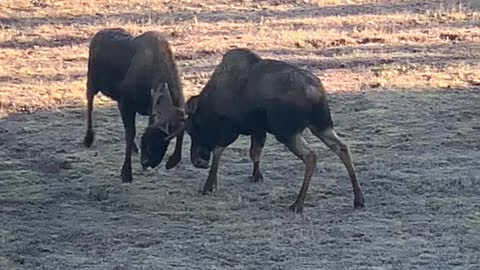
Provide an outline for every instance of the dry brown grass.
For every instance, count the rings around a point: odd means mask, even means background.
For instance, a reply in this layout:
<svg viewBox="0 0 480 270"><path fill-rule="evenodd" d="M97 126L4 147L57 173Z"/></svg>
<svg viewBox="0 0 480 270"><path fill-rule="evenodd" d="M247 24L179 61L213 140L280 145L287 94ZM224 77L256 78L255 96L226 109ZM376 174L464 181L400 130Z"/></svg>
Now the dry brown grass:
<svg viewBox="0 0 480 270"><path fill-rule="evenodd" d="M98 30L106 27L121 26L136 34L153 29L163 31L173 43L181 70L187 96L200 90L222 53L233 47L250 47L262 55L287 60L310 69L322 78L329 91L353 91L374 88L407 88L468 87L477 86L480 81L479 63L480 55L480 17L474 0L454 4L449 1L386 1L322 0L218 1L167 1L137 0L119 1L105 0L91 1L7 0L0 3L0 111L4 113L55 108L83 102L89 38ZM109 102L105 98L99 102Z"/></svg>

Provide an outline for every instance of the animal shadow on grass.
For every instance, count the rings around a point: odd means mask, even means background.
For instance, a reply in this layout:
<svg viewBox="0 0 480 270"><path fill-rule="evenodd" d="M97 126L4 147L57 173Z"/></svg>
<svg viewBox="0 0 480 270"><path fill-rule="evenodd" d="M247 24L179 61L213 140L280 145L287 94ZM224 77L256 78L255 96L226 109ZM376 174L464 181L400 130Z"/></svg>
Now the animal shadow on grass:
<svg viewBox="0 0 480 270"><path fill-rule="evenodd" d="M160 241L187 241L203 232L233 228L241 233L263 233L276 228L282 236L267 239L269 244L287 241L305 226L312 226L312 231L325 229L326 236L315 235L315 241L329 239L329 231L336 229L345 237L350 237L351 223L368 237L389 224L405 222L401 213L409 213L408 218L433 218L446 215L453 220L464 220L472 199L478 197L475 179L478 169L479 113L476 109L480 99L477 91L449 89L426 89L422 91L398 90L358 93L333 93L329 95L333 118L340 136L349 144L366 200L366 206L360 215L353 212L351 190L346 172L335 155L306 131L306 139L318 155L318 164L306 201L306 220L298 220L287 214L287 207L299 190L304 167L300 161L292 163L296 159L269 135L262 158L264 183L250 183L247 179L251 172L251 164L248 155L249 138L242 137L225 151L219 172L219 195L207 199L195 191L206 178L206 172L192 167L188 159L189 147L184 147L183 165L172 171L134 171L143 176L131 184L121 185L118 170L123 154L123 130L117 106L96 106L95 112L97 139L91 149L83 148L82 143L85 126L85 108L78 106L66 109L30 113L14 113L0 120L0 196L2 227L10 244L1 246L0 251L12 265L36 266L50 264L61 265L63 269L72 269L71 252L98 251L84 254L90 265L105 267L105 257L114 260L119 253L104 252L106 240L110 249L124 249L126 243L136 243L134 239L145 237ZM236 250L239 243L249 250L253 243L228 229L229 240L202 233L202 240L226 245L234 241ZM441 229L460 230L462 224L446 225L437 219L429 219L419 231ZM381 245L385 239L373 237L359 244ZM205 256L204 250L191 249L187 254L195 258ZM154 244L155 254L162 254L164 249ZM455 236L469 238L467 229ZM255 222L256 232L244 223ZM446 233L439 236L445 241L452 239ZM400 239L389 231L383 236ZM336 253L325 258L337 261ZM138 253L128 253L133 262ZM408 252L407 248L393 246L398 250ZM170 190L177 191L172 195L167 195ZM140 168L139 162L134 162L136 168ZM146 124L146 118L138 127Z"/></svg>

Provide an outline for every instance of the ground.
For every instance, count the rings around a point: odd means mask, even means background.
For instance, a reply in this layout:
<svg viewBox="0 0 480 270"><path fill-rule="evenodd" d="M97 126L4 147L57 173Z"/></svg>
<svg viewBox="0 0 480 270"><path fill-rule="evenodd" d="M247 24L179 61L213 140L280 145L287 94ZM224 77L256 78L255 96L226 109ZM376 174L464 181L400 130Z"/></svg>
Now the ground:
<svg viewBox="0 0 480 270"><path fill-rule="evenodd" d="M479 1L364 0L296 1L292 0L240 1L140 1L41 1L7 0L0 3L0 191L0 269L463 269L480 269L480 7ZM366 201L366 208L353 210L353 196L346 171L337 157L307 131L305 135L318 152L318 166L307 195L305 213L297 216L287 210L299 191L303 174L303 164L270 136L262 157L264 183L249 183L248 177L253 169L248 157L249 138L242 137L226 150L219 173L219 190L211 197L199 193L208 171L193 168L189 160L190 139L186 137L182 163L166 172L163 162L158 169L142 171L138 155L134 156L134 183L122 184L119 176L124 149L122 124L115 104L101 95L95 100L94 121L97 138L91 149L85 149L81 143L85 130L85 98L86 64L90 37L101 28L122 26L135 34L154 29L162 30L172 43L187 97L199 92L225 51L236 46L252 48L262 56L285 60L315 73L325 83L337 132L350 146ZM138 116L138 134L142 133L147 120Z"/></svg>

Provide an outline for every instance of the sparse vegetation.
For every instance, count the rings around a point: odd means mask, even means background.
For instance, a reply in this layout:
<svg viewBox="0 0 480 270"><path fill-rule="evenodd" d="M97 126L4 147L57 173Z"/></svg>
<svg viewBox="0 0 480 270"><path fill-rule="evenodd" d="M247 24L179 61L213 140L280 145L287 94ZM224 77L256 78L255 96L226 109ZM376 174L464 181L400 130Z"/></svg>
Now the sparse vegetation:
<svg viewBox="0 0 480 270"><path fill-rule="evenodd" d="M84 93L89 40L100 28L121 26L135 34L148 30L157 29L169 35L182 66L191 68L182 69L187 95L198 92L212 69L214 61L229 48L246 46L255 49L265 55L298 62L307 66L323 78L328 89L355 91L362 89L363 85L374 85L385 79L372 76L372 71L382 65L386 68L391 65L402 69L417 65L416 70L429 69L428 80L418 80L418 73L390 75L384 85L390 88L451 86L456 87L468 87L471 82L480 82L479 68L480 48L480 12L469 5L470 1L461 1L461 5L447 1L242 1L164 1L160 2L143 0L113 1L81 1L74 4L68 1L8 1L2 1L0 15L0 42L2 65L0 69L0 108L5 113L17 111L34 111L54 108L84 102ZM456 72L459 65L465 68L466 77L458 77L450 72ZM212 63L200 71L192 66ZM350 71L349 76L343 76L345 69ZM192 19L195 14L197 23Z"/></svg>

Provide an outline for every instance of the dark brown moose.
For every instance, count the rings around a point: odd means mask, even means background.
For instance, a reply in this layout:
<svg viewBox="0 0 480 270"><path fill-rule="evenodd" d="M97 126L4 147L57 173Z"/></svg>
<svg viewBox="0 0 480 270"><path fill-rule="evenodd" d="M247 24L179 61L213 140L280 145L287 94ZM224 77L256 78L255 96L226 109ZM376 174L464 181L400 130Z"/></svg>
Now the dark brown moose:
<svg viewBox="0 0 480 270"><path fill-rule="evenodd" d="M155 153L148 160L142 156L142 164L144 168L157 166L162 160L167 149L172 132L176 131L176 143L174 152L165 165L168 170L177 165L181 159L181 151L183 138L182 125L183 117L177 117L183 113L185 102L182 87L169 43L158 31L149 31L134 37L123 28L110 28L101 30L94 35L89 46L89 54L86 95L87 99L87 128L84 143L85 147L90 147L95 139L92 124L92 114L94 97L99 91L116 101L121 114L125 132L125 155L121 173L122 182L132 182L131 153L139 151L134 141L136 132L135 123L136 113L149 117L149 124L142 138L142 142L146 140L150 141L148 151Z"/></svg>
<svg viewBox="0 0 480 270"><path fill-rule="evenodd" d="M303 137L302 132L306 127L339 156L346 168L353 188L355 208L364 207L364 199L356 175L348 145L342 142L335 132L325 91L319 79L310 72L300 69L281 61L262 59L256 54L246 49L234 49L227 52L200 94L189 99L185 108L187 115L185 127L191 138L191 160L194 166L200 168L208 168L211 152L213 156L208 177L203 188L204 194L213 191L217 184L217 173L221 156L225 148L236 140L240 134L250 135L251 141L250 156L253 166L252 181L260 181L262 177L259 163L267 132L274 135L277 140L282 143L305 164L305 172L303 184L295 203L289 208L293 211L299 213L303 211L305 198L310 181L316 167L316 154Z"/></svg>

